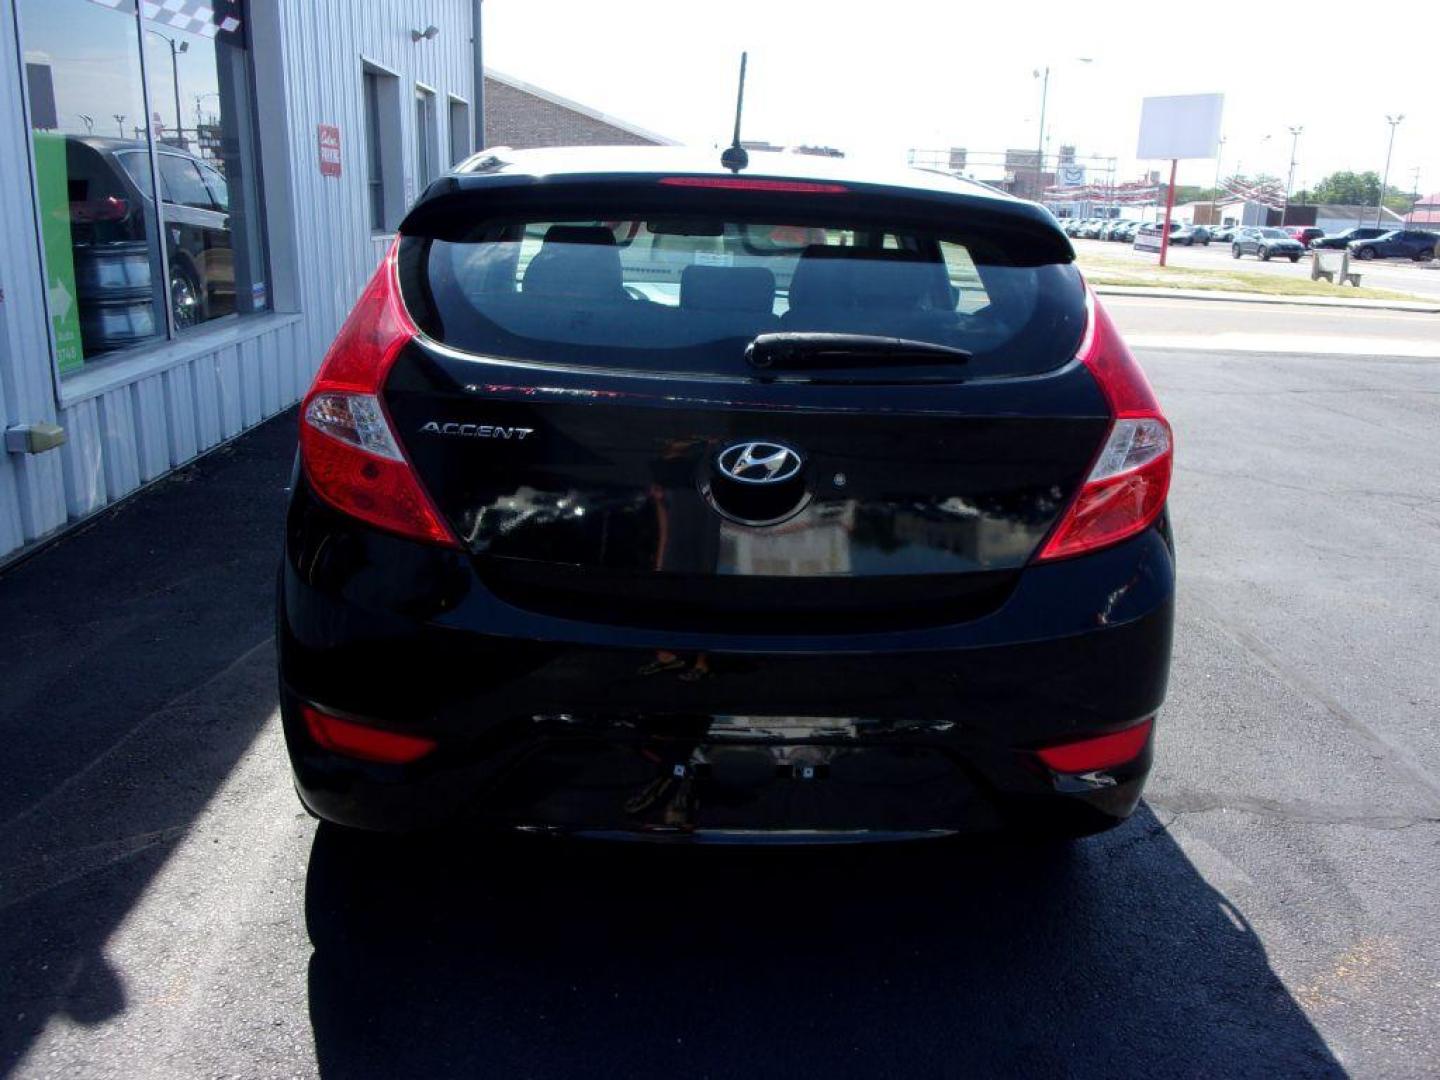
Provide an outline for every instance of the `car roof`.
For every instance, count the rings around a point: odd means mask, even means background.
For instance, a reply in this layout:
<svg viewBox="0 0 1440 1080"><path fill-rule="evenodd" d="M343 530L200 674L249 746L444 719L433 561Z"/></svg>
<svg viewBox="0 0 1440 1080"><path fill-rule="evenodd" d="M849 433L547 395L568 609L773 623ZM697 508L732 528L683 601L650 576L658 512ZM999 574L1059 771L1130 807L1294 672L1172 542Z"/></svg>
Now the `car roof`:
<svg viewBox="0 0 1440 1080"><path fill-rule="evenodd" d="M477 153L428 186L400 224L402 234L442 235L473 210L460 208L501 189L585 188L623 190L630 185L649 186L670 177L714 178L717 188L752 179L840 185L842 191L818 194L841 212L859 212L873 205L925 215L952 210L970 215L972 225L1012 229L1057 241L1056 250L1074 258L1068 237L1047 208L980 183L937 171L863 159L840 159L795 153L752 151L746 167L733 171L723 167L719 148L649 147L576 147L515 150L494 147ZM741 187L731 191L695 192L700 195L768 198L763 188L759 192ZM680 193L681 186L667 186L667 192Z"/></svg>
<svg viewBox="0 0 1440 1080"><path fill-rule="evenodd" d="M93 135L66 135L67 141L83 145L100 152L122 153L127 152L145 152L148 146L145 141ZM186 150L159 141L156 145L157 153L177 156L207 164L204 159Z"/></svg>
<svg viewBox="0 0 1440 1080"><path fill-rule="evenodd" d="M734 174L721 164L721 150L683 146L565 147L518 150L502 147L483 150L460 163L450 175L460 178L482 175L559 179L578 177L681 174L720 177L733 176L889 186L986 198L1008 203L1025 202L981 182L960 178L942 171L869 160L780 152L750 151L748 166Z"/></svg>

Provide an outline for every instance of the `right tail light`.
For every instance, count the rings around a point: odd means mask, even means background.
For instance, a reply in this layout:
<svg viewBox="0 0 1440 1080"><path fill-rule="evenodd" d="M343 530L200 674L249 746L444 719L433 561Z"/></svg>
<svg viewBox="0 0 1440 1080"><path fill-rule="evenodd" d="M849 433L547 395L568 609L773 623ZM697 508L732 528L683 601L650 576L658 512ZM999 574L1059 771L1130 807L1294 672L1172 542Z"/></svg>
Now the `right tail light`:
<svg viewBox="0 0 1440 1080"><path fill-rule="evenodd" d="M1153 524L1165 506L1172 472L1173 442L1171 430L1144 374L1107 313L1092 294L1088 298L1089 321L1078 357L1096 380L1111 409L1113 419L1108 435L1082 486L1036 558L1045 561L1076 556L1104 548L1139 533Z"/></svg>

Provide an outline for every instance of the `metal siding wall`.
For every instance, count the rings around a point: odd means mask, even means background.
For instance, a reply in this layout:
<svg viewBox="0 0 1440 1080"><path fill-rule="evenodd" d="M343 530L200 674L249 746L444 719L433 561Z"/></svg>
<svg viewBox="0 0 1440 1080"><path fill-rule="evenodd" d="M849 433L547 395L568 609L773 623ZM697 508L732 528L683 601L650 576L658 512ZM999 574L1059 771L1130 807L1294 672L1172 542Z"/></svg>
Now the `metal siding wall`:
<svg viewBox="0 0 1440 1080"><path fill-rule="evenodd" d="M34 206L28 194L31 190L29 135L23 112L22 81L11 1L0 2L0 190L6 193L0 204L0 376L0 428L20 423L54 421L56 416ZM67 505L63 463L56 452L33 456L10 454L0 449L0 554L54 530L66 521Z"/></svg>
<svg viewBox="0 0 1440 1080"><path fill-rule="evenodd" d="M295 168L285 180L297 216L293 224L270 219L269 229L293 228L298 250L298 321L269 318L247 327L242 319L215 349L56 410L44 312L29 169L28 133L23 117L11 2L4 0L0 22L0 190L25 194L0 203L0 419L6 424L54 419L66 427L68 440L61 450L33 457L0 453L0 556L96 510L295 402L309 384L328 344L390 242L369 232L361 75L362 56L397 73L401 84L403 170L409 199L417 193L413 93L417 80L435 90L440 103L452 94L474 103L469 0L252 0L279 22L290 155ZM342 132L342 178L324 178L318 172L316 129L319 124L337 124ZM442 31L435 40L412 43L408 32L434 24ZM438 110L440 153L449 144L448 109Z"/></svg>

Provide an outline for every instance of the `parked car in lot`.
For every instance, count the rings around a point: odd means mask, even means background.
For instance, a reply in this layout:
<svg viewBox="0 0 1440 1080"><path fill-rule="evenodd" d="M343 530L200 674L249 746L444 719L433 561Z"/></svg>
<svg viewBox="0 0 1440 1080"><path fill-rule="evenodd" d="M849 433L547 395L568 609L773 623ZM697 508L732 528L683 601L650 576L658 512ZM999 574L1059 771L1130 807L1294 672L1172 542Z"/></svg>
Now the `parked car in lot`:
<svg viewBox="0 0 1440 1080"><path fill-rule="evenodd" d="M1236 232L1231 241L1231 254L1236 260L1247 254L1254 254L1262 261L1268 261L1275 256L1286 257L1296 263L1306 250L1280 227L1246 227Z"/></svg>
<svg viewBox="0 0 1440 1080"><path fill-rule="evenodd" d="M1166 223L1162 221L1138 223L1131 235L1135 247L1158 250L1161 237L1165 230ZM1180 222L1173 221L1169 222L1169 231L1173 244L1175 235L1182 227Z"/></svg>
<svg viewBox="0 0 1440 1080"><path fill-rule="evenodd" d="M66 136L66 151L77 296L84 352L88 357L152 338L163 313L157 313L147 229L153 229L150 164L145 145L138 141L90 136ZM161 147L158 154L169 272L168 292L177 325L182 329L234 311L234 267L228 213L228 187L222 174L208 162L172 147Z"/></svg>
<svg viewBox="0 0 1440 1080"><path fill-rule="evenodd" d="M1324 237L1324 230L1316 226L1284 226L1284 231L1304 247L1308 248L1312 241Z"/></svg>
<svg viewBox="0 0 1440 1080"><path fill-rule="evenodd" d="M1133 220L1127 220L1117 229L1115 239L1127 243L1132 242L1137 230L1140 226L1140 222Z"/></svg>
<svg viewBox="0 0 1440 1080"><path fill-rule="evenodd" d="M1416 261L1427 261L1436 257L1436 245L1440 238L1437 234L1421 230L1391 230L1378 237L1351 241L1348 246L1354 256L1363 260L1378 258L1409 258Z"/></svg>
<svg viewBox="0 0 1440 1080"><path fill-rule="evenodd" d="M1229 243L1243 226L1235 225L1223 225L1212 228L1211 235L1213 241L1224 243Z"/></svg>
<svg viewBox="0 0 1440 1080"><path fill-rule="evenodd" d="M1191 246L1197 243L1208 246L1212 236L1205 226L1182 225L1177 228L1173 229L1170 238L1170 243Z"/></svg>
<svg viewBox="0 0 1440 1080"><path fill-rule="evenodd" d="M1134 809L1147 774L1170 658L1175 562L1166 506L1172 459L1170 428L1139 366L1074 264L1071 246L1045 210L978 185L919 172L900 180L847 161L766 155L763 168L734 174L708 153L672 148L500 151L426 189L335 340L304 400L278 596L278 646L284 731L301 799L316 815L349 826L399 831L456 823L595 836L802 842L911 837L1009 825L1069 836L1115 825ZM693 250L673 289L645 289L656 237ZM576 208L604 205L602 222Z"/></svg>
<svg viewBox="0 0 1440 1080"><path fill-rule="evenodd" d="M1313 248L1328 249L1345 249L1352 241L1373 239L1384 235L1392 230L1376 227L1355 227L1333 235L1323 235L1310 241L1309 246Z"/></svg>

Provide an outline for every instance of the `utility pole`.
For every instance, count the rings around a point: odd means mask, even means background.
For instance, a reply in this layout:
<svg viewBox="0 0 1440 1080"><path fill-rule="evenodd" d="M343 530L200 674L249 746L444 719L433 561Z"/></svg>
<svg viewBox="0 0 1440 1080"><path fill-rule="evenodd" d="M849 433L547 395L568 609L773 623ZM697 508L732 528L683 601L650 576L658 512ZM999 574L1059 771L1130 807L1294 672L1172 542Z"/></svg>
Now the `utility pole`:
<svg viewBox="0 0 1440 1080"><path fill-rule="evenodd" d="M1298 144L1298 139L1303 130L1303 126L1297 126L1287 128L1292 135L1292 149L1285 192L1284 208L1282 212L1282 225L1284 224L1293 187L1296 164L1296 152Z"/></svg>
<svg viewBox="0 0 1440 1080"><path fill-rule="evenodd" d="M1218 188L1220 179L1224 145L1227 139L1222 135L1218 140L1214 187L1212 187L1212 196L1210 210L1210 224L1212 228L1218 226L1217 215L1217 208Z"/></svg>
<svg viewBox="0 0 1440 1080"><path fill-rule="evenodd" d="M1383 214L1385 196L1388 185L1388 179L1393 151L1393 146L1397 127L1404 118L1404 114L1387 115L1386 120L1391 128L1383 177L1377 202L1377 210L1375 227L1380 228Z"/></svg>

